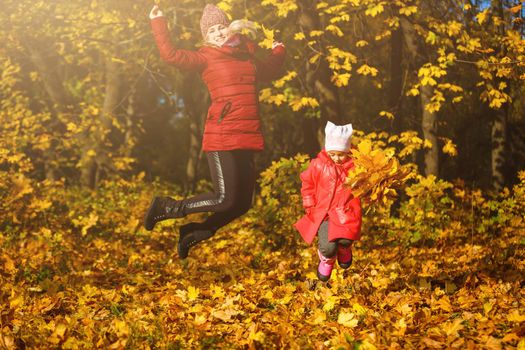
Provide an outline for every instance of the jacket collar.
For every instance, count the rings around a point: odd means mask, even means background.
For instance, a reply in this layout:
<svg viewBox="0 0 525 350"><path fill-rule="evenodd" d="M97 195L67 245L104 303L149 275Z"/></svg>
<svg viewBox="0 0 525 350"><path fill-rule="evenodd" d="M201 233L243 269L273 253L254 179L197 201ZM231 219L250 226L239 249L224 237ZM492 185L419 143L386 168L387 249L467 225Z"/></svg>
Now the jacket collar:
<svg viewBox="0 0 525 350"><path fill-rule="evenodd" d="M244 36L239 34L236 34L231 37L220 47L212 47L210 46L206 47L220 52L229 55L242 59L250 58L255 55L256 47L255 43L250 40Z"/></svg>

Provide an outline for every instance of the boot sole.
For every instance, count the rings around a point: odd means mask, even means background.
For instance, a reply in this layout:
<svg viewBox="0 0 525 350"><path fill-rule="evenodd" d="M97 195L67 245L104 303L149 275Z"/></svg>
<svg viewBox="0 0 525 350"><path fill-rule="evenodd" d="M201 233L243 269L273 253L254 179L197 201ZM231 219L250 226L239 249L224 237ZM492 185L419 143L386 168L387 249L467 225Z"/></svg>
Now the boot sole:
<svg viewBox="0 0 525 350"><path fill-rule="evenodd" d="M330 278L330 276L328 276L322 275L317 269L317 275L318 279L322 281L323 282L327 282Z"/></svg>
<svg viewBox="0 0 525 350"><path fill-rule="evenodd" d="M189 254L189 250L184 254L183 254L180 242L179 241L178 248L178 254L180 259L185 259L187 258Z"/></svg>
<svg viewBox="0 0 525 350"><path fill-rule="evenodd" d="M189 253L190 247L186 247L186 248L184 251L182 248L182 243L183 239L179 239L178 245L177 248L178 254L180 259L185 259L188 257Z"/></svg>
<svg viewBox="0 0 525 350"><path fill-rule="evenodd" d="M153 209L157 200L157 197L154 197L151 202L148 210L144 218L144 225L145 229L149 231L153 230L154 227L156 223L154 222L153 217Z"/></svg>
<svg viewBox="0 0 525 350"><path fill-rule="evenodd" d="M346 263L342 263L338 261L339 266L343 269L347 269L352 265L353 259L350 260L350 261Z"/></svg>

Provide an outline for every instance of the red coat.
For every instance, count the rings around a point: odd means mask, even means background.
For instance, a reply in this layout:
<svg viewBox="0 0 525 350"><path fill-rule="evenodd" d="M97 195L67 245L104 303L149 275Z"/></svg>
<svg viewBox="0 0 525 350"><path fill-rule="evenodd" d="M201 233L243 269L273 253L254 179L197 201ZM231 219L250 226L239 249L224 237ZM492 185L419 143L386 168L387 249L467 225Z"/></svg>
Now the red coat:
<svg viewBox="0 0 525 350"><path fill-rule="evenodd" d="M281 46L275 47L265 60L259 60L254 55L256 44L239 35L240 44L234 47L226 46L218 48L205 46L196 51L176 49L170 39L166 19L161 16L151 21L154 36L162 59L167 62L183 70L200 72L203 79L209 90L211 101L205 124L203 140L203 151L214 151L240 149L261 150L265 147L261 129L258 104L258 91L256 85L258 81L277 78L284 60L285 48Z"/></svg>
<svg viewBox="0 0 525 350"><path fill-rule="evenodd" d="M313 241L323 220L327 219L329 223L328 237L330 241L341 238L356 240L360 239L360 232L362 219L361 214L361 207L359 198L354 198L349 188L343 185L346 179L348 172L354 165L351 157L341 165L334 164L324 149L311 162L309 166L301 175L302 185L301 192L303 200L303 205L307 212L294 226L299 232L304 240L309 244Z"/></svg>

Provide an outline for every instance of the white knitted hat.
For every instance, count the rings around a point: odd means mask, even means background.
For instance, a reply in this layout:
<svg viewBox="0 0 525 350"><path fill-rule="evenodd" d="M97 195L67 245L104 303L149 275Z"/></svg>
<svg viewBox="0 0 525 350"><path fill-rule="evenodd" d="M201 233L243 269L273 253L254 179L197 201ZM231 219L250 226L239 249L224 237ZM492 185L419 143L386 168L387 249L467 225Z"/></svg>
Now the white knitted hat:
<svg viewBox="0 0 525 350"><path fill-rule="evenodd" d="M329 121L328 121L325 128L325 151L340 151L345 152L350 149L350 144L351 138L353 131L352 124L347 124L342 126L338 126Z"/></svg>

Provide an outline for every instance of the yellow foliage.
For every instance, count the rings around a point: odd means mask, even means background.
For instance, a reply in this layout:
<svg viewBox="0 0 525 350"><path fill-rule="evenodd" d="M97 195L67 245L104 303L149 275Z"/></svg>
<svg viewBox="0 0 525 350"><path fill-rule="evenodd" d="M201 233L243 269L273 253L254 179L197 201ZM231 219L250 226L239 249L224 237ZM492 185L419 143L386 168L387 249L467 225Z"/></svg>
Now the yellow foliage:
<svg viewBox="0 0 525 350"><path fill-rule="evenodd" d="M77 227L80 227L82 236L85 236L88 232L89 229L93 227L98 223L99 219L98 215L94 213L90 213L89 216L85 217L86 216L80 216L77 218L72 219L72 223Z"/></svg>
<svg viewBox="0 0 525 350"><path fill-rule="evenodd" d="M329 54L327 58L331 68L334 69L338 69L351 70L352 67L351 64L356 63L358 58L350 52L344 51L338 48L332 47L329 50Z"/></svg>
<svg viewBox="0 0 525 350"><path fill-rule="evenodd" d="M312 32L311 30L309 34L311 38L315 37L319 37L323 35L324 33L324 31L320 30L312 30Z"/></svg>
<svg viewBox="0 0 525 350"><path fill-rule="evenodd" d="M505 103L512 101L511 97L506 92L498 90L489 84L486 90L482 92L480 97L482 101L488 101L491 108L495 109L499 109Z"/></svg>
<svg viewBox="0 0 525 350"><path fill-rule="evenodd" d="M488 8L476 15L476 18L479 24L481 25L487 20L489 13L490 9Z"/></svg>
<svg viewBox="0 0 525 350"><path fill-rule="evenodd" d="M314 108L319 106L318 102L315 98L311 97L298 97L289 102L289 104L293 111L298 111L303 108L308 107Z"/></svg>
<svg viewBox="0 0 525 350"><path fill-rule="evenodd" d="M331 77L331 81L333 82L335 86L340 87L346 86L348 85L351 74L349 73L338 74L334 73Z"/></svg>
<svg viewBox="0 0 525 350"><path fill-rule="evenodd" d="M358 324L358 319L356 319L354 314L349 312L343 312L343 311L339 313L337 321L340 325L341 324L346 327L353 328L357 326Z"/></svg>
<svg viewBox="0 0 525 350"><path fill-rule="evenodd" d="M419 87L421 85L417 84L409 90L406 94L408 96L416 96L420 94Z"/></svg>
<svg viewBox="0 0 525 350"><path fill-rule="evenodd" d="M270 6L268 5L274 6L277 10L277 15L280 17L287 17L290 12L295 12L298 8L297 4L295 0L264 0L260 3L264 6Z"/></svg>
<svg viewBox="0 0 525 350"><path fill-rule="evenodd" d="M399 13L402 15L409 16L413 14L417 13L417 7L415 6L405 6L407 7L402 7L399 9Z"/></svg>
<svg viewBox="0 0 525 350"><path fill-rule="evenodd" d="M508 313L507 320L511 322L520 323L525 322L525 314L522 315L517 309L513 309L509 314Z"/></svg>
<svg viewBox="0 0 525 350"><path fill-rule="evenodd" d="M306 37L304 33L303 32L299 32L294 34L294 40L304 40Z"/></svg>
<svg viewBox="0 0 525 350"><path fill-rule="evenodd" d="M433 78L441 78L447 74L446 70L442 69L441 67L437 66L427 63L420 68L418 72L418 77L421 77L420 82L422 86L428 85L433 86L437 85L437 81Z"/></svg>
<svg viewBox="0 0 525 350"><path fill-rule="evenodd" d="M338 12L338 15L330 19L330 23L347 22L351 21L350 20L350 16L348 13L344 12ZM335 11L334 7L331 7L330 9L325 12L330 13L331 13L331 9Z"/></svg>
<svg viewBox="0 0 525 350"><path fill-rule="evenodd" d="M332 310L336 305L339 301L339 298L335 296L331 295L330 295L325 302L322 309L324 310L322 311L328 312Z"/></svg>
<svg viewBox="0 0 525 350"><path fill-rule="evenodd" d="M445 139L445 144L442 149L443 152L451 156L455 156L457 155L457 151L456 146L450 139L446 138Z"/></svg>
<svg viewBox="0 0 525 350"><path fill-rule="evenodd" d="M33 192L33 188L32 188L30 179L26 177L22 174L19 174L18 176L12 179L13 187L12 191L13 195L12 200L16 200L21 198L28 194L32 193Z"/></svg>
<svg viewBox="0 0 525 350"><path fill-rule="evenodd" d="M274 81L272 85L276 88L282 88L285 84L286 83L292 80L296 77L297 77L297 72L293 71L288 71L287 74L286 74L279 79Z"/></svg>
<svg viewBox="0 0 525 350"><path fill-rule="evenodd" d="M437 41L437 36L433 31L429 31L426 38L425 37L425 42L431 44L431 45L435 45Z"/></svg>
<svg viewBox="0 0 525 350"><path fill-rule="evenodd" d="M369 16L374 17L383 12L384 10L384 5L387 3L383 1L381 1L375 4L373 3L372 2L366 10L365 13L365 15Z"/></svg>
<svg viewBox="0 0 525 350"><path fill-rule="evenodd" d="M461 32L463 29L463 25L460 23L456 21L449 21L446 26L446 29L448 36L452 37L454 36L458 36Z"/></svg>
<svg viewBox="0 0 525 350"><path fill-rule="evenodd" d="M329 4L328 3L324 1L321 1L317 3L316 7L319 11L320 10L329 6Z"/></svg>
<svg viewBox="0 0 525 350"><path fill-rule="evenodd" d="M387 118L388 119L392 120L394 119L394 115L391 113L387 111L381 111L379 114L379 115Z"/></svg>
<svg viewBox="0 0 525 350"><path fill-rule="evenodd" d="M397 141L405 147L399 151L398 155L400 158L404 158L415 153L418 150L422 149L425 145L425 141L419 137L415 131L408 131L401 133Z"/></svg>
<svg viewBox="0 0 525 350"><path fill-rule="evenodd" d="M378 72L378 70L377 69L366 64L363 64L362 66L357 69L357 73L367 76L367 75L376 76Z"/></svg>
<svg viewBox="0 0 525 350"><path fill-rule="evenodd" d="M389 38L392 33L391 30L387 29L380 33L381 34L376 35L374 39L377 41L379 41L385 38Z"/></svg>
<svg viewBox="0 0 525 350"><path fill-rule="evenodd" d="M316 53L310 57L308 61L309 63L313 64L317 62L321 56L321 54L320 53Z"/></svg>
<svg viewBox="0 0 525 350"><path fill-rule="evenodd" d="M521 11L522 9L522 4L521 4L514 6L510 8L509 7L509 11L513 13L517 13Z"/></svg>
<svg viewBox="0 0 525 350"><path fill-rule="evenodd" d="M409 168L401 165L390 148L385 150L373 147L372 143L368 138L358 143L357 148L351 150L354 161L355 168L350 171L346 182L352 190L353 195L360 198L369 204L383 203L397 194L396 189L401 188L406 181L413 176Z"/></svg>
<svg viewBox="0 0 525 350"><path fill-rule="evenodd" d="M266 26L261 26L261 28L263 32L264 38L263 40L259 42L259 46L269 49L271 48L273 43L275 40L275 34L274 30L264 27Z"/></svg>
<svg viewBox="0 0 525 350"><path fill-rule="evenodd" d="M327 25L325 29L330 32L339 37L342 37L344 34L341 29L337 26L333 24Z"/></svg>
<svg viewBox="0 0 525 350"><path fill-rule="evenodd" d="M192 286L189 286L188 289L187 297L189 301L195 301L199 296L200 292L199 288L196 288Z"/></svg>

